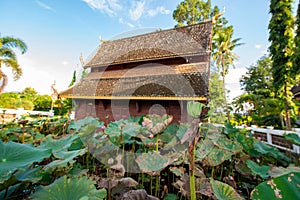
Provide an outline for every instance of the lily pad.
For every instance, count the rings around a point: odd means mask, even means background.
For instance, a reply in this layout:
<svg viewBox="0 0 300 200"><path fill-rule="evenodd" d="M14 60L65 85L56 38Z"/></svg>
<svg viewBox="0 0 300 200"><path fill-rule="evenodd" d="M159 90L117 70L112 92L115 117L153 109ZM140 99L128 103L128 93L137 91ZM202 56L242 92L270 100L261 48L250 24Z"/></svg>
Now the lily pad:
<svg viewBox="0 0 300 200"><path fill-rule="evenodd" d="M163 156L161 155L157 152L150 152L148 153L144 153L137 157L136 161L138 164L141 170L146 173L150 173L157 172L163 169L167 166L169 165L170 158L167 156Z"/></svg>
<svg viewBox="0 0 300 200"><path fill-rule="evenodd" d="M286 135L285 134L284 138L292 143L297 145L300 146L300 139L299 135L294 133L291 133Z"/></svg>
<svg viewBox="0 0 300 200"><path fill-rule="evenodd" d="M247 160L246 162L248 169L249 167L254 175L258 175L264 179L268 178L270 176L268 172L269 172L270 168L270 166L260 166L256 163L251 160Z"/></svg>
<svg viewBox="0 0 300 200"><path fill-rule="evenodd" d="M48 157L52 154L50 149L39 149L34 147L34 146L26 144L21 144L13 142L4 143L0 140L0 183L2 183L10 177L10 176L16 169L25 167L35 162L39 162Z"/></svg>
<svg viewBox="0 0 300 200"><path fill-rule="evenodd" d="M216 196L218 200L240 200L245 199L241 197L232 187L225 183L211 179L210 183L211 183L214 195Z"/></svg>
<svg viewBox="0 0 300 200"><path fill-rule="evenodd" d="M105 189L97 190L95 186L95 182L90 180L85 176L84 176L80 178L67 178L67 176L63 176L57 180L53 183L47 186L43 186L39 188L38 188L37 192L32 195L33 200L34 199L45 199L52 200L61 199L59 200L82 199L94 200L105 199L106 197L106 191Z"/></svg>
<svg viewBox="0 0 300 200"><path fill-rule="evenodd" d="M259 184L251 193L251 199L299 199L300 195L300 173L298 172L292 172L272 179Z"/></svg>

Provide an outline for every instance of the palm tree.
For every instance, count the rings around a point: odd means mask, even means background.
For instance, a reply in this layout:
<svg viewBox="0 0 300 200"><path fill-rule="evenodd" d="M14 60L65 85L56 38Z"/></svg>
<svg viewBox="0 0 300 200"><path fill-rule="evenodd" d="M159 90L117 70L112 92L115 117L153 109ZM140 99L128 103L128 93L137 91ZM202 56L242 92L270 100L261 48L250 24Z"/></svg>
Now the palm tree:
<svg viewBox="0 0 300 200"><path fill-rule="evenodd" d="M27 50L27 45L20 39L8 36L2 37L0 35L0 82L1 80L0 87L0 93L3 91L7 84L8 80L8 78L6 74L2 71L2 67L4 66L9 67L11 68L14 76L14 80L15 80L19 79L22 74L22 68L20 68L19 63L18 63L16 54L14 51L15 48L20 50L23 55Z"/></svg>
<svg viewBox="0 0 300 200"><path fill-rule="evenodd" d="M238 42L242 39L241 38L233 39L232 40L233 34L233 26L229 26L223 28L223 27L216 30L217 32L218 33L214 34L213 43L212 42L214 52L213 53L213 60L215 60L219 70L223 79L224 95L225 99L226 111L228 122L230 122L230 117L229 112L228 103L226 95L225 80L226 75L228 74L229 66L234 66L234 60L238 59L239 57L233 51L234 48L243 44Z"/></svg>

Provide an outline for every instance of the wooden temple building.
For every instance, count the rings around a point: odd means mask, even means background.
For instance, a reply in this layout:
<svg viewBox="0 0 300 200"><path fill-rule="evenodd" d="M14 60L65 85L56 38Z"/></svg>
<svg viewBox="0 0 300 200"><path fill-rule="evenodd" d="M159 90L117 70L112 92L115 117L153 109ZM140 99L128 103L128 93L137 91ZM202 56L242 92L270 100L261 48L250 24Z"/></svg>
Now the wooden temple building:
<svg viewBox="0 0 300 200"><path fill-rule="evenodd" d="M161 30L149 33L121 39L102 41L97 51L85 65L84 67L90 69L89 74L82 80L58 95L63 98L74 98L76 105L76 119L80 119L88 116L94 116L105 122L127 118L130 116L137 116L149 114L168 114L173 116L173 122L175 123L187 121L188 117L187 112L187 101L198 101L204 103L208 103L209 89L210 60L212 29L212 21L206 21L198 24L181 27L165 30Z"/></svg>

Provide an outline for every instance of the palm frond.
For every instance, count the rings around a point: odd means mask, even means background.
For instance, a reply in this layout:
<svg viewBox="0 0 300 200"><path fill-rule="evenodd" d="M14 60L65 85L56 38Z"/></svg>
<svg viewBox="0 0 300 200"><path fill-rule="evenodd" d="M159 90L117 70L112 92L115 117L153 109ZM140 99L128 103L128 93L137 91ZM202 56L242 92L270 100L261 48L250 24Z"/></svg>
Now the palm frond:
<svg viewBox="0 0 300 200"><path fill-rule="evenodd" d="M2 43L2 47L1 48L5 47L12 48L16 48L20 50L23 55L27 50L27 46L24 41L21 40L21 39L8 36L6 36L1 38L0 39L0 43Z"/></svg>

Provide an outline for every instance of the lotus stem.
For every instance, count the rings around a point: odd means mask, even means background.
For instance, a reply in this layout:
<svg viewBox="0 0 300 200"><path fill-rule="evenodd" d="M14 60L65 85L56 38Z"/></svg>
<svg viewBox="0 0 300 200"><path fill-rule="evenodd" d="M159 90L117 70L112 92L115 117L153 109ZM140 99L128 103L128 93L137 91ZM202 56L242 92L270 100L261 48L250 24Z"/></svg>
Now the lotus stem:
<svg viewBox="0 0 300 200"><path fill-rule="evenodd" d="M150 176L150 195L152 195L152 178L154 177Z"/></svg>
<svg viewBox="0 0 300 200"><path fill-rule="evenodd" d="M194 152L195 144L195 140L194 140L189 150L190 150L190 167L189 171L190 181L190 190L191 200L196 200L196 192L195 185L194 168Z"/></svg>
<svg viewBox="0 0 300 200"><path fill-rule="evenodd" d="M158 192L159 194L159 175L157 175L156 178L156 185L155 192L155 196L158 197L159 196Z"/></svg>

